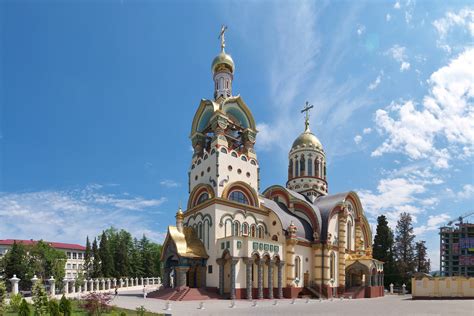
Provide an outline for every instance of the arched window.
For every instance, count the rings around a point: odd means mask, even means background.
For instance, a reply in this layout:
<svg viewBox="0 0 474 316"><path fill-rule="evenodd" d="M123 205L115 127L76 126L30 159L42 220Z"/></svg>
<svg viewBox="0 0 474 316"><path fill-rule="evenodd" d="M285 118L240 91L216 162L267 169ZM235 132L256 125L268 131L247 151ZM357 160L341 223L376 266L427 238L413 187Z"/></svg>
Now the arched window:
<svg viewBox="0 0 474 316"><path fill-rule="evenodd" d="M224 88L224 79L221 77L219 80L219 88L222 89Z"/></svg>
<svg viewBox="0 0 474 316"><path fill-rule="evenodd" d="M259 238L263 239L264 237L264 230L263 226L259 226L258 229L258 238Z"/></svg>
<svg viewBox="0 0 474 316"><path fill-rule="evenodd" d="M233 157L237 157L238 156L236 152L232 152L231 155Z"/></svg>
<svg viewBox="0 0 474 316"><path fill-rule="evenodd" d="M288 174L288 178L292 178L293 176L293 159L290 159L289 164Z"/></svg>
<svg viewBox="0 0 474 316"><path fill-rule="evenodd" d="M221 153L227 154L227 149L223 147L220 149Z"/></svg>
<svg viewBox="0 0 474 316"><path fill-rule="evenodd" d="M232 191L229 195L229 200L231 200L242 204L246 204L249 205L249 202L247 198L243 192L235 190L236 191Z"/></svg>
<svg viewBox="0 0 474 316"><path fill-rule="evenodd" d="M324 163L323 175L323 179L326 179L326 163Z"/></svg>
<svg viewBox="0 0 474 316"><path fill-rule="evenodd" d="M242 231L243 235L247 236L248 234L248 232L249 228L248 223L244 222L242 225Z"/></svg>
<svg viewBox="0 0 474 316"><path fill-rule="evenodd" d="M347 238L346 249L351 250L352 246L352 223L350 220L347 224L347 233L346 231Z"/></svg>
<svg viewBox="0 0 474 316"><path fill-rule="evenodd" d="M312 169L313 164L311 159L308 159L307 165L308 163L307 172L308 176L313 176L313 167Z"/></svg>
<svg viewBox="0 0 474 316"><path fill-rule="evenodd" d="M256 236L256 227L255 225L251 225L251 237L255 238Z"/></svg>
<svg viewBox="0 0 474 316"><path fill-rule="evenodd" d="M319 164L319 159L315 159L314 168L315 166L315 175L316 177L320 177Z"/></svg>
<svg viewBox="0 0 474 316"><path fill-rule="evenodd" d="M197 201L196 205L198 205L209 199L209 195L208 192L202 192Z"/></svg>
<svg viewBox="0 0 474 316"><path fill-rule="evenodd" d="M299 161L296 157L295 162L295 176L298 177L299 175Z"/></svg>
<svg viewBox="0 0 474 316"><path fill-rule="evenodd" d="M302 155L300 161L300 175L303 176L305 175L305 160L304 155Z"/></svg>
<svg viewBox="0 0 474 316"><path fill-rule="evenodd" d="M247 161L247 159L245 155L242 155L241 158L241 160L246 161Z"/></svg>
<svg viewBox="0 0 474 316"><path fill-rule="evenodd" d="M300 280L301 280L301 260L299 256L298 255L295 259L295 277ZM298 283L301 284L301 281Z"/></svg>
<svg viewBox="0 0 474 316"><path fill-rule="evenodd" d="M277 235L273 235L272 238L273 241L278 241L278 236Z"/></svg>
<svg viewBox="0 0 474 316"><path fill-rule="evenodd" d="M330 256L330 265L329 263L330 271L330 278L334 280L335 280L335 255L333 251Z"/></svg>
<svg viewBox="0 0 474 316"><path fill-rule="evenodd" d="M252 165L256 165L256 161L252 159L250 162Z"/></svg>
<svg viewBox="0 0 474 316"><path fill-rule="evenodd" d="M240 234L240 223L237 221L235 221L234 224L234 231L233 236L239 236Z"/></svg>
<svg viewBox="0 0 474 316"><path fill-rule="evenodd" d="M201 221L198 225L198 237L201 241L203 239L203 235L202 224Z"/></svg>

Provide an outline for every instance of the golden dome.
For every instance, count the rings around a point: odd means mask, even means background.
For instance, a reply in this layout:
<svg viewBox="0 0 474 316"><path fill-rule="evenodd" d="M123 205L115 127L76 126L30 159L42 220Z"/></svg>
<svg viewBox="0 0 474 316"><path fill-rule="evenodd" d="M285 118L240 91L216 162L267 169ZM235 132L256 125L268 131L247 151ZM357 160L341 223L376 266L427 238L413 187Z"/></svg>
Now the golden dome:
<svg viewBox="0 0 474 316"><path fill-rule="evenodd" d="M219 55L215 57L212 63L211 70L212 68L213 73L215 73L219 65L225 65L229 67L232 74L234 71L234 63L232 57L228 54L225 53L225 51L222 51Z"/></svg>
<svg viewBox="0 0 474 316"><path fill-rule="evenodd" d="M293 143L291 150L297 149L299 145L299 148L313 148L321 150L323 150L322 144L321 143L319 139L312 133L307 129L301 134L296 139Z"/></svg>

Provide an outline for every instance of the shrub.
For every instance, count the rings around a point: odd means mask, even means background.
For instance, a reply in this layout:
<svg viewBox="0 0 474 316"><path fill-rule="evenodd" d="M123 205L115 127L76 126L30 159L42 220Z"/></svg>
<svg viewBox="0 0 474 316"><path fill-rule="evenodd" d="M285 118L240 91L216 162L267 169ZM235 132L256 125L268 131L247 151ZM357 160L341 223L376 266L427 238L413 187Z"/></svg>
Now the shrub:
<svg viewBox="0 0 474 316"><path fill-rule="evenodd" d="M140 316L145 316L146 311L147 311L143 305L137 308L136 309L137 315Z"/></svg>
<svg viewBox="0 0 474 316"><path fill-rule="evenodd" d="M72 310L71 301L65 297L64 293L63 296L61 298L59 305L59 309L61 313L63 313L64 316L71 316L72 314Z"/></svg>
<svg viewBox="0 0 474 316"><path fill-rule="evenodd" d="M30 313L30 309L29 305L24 298L23 298L19 307L19 310L18 315L21 316L29 316L31 312Z"/></svg>
<svg viewBox="0 0 474 316"><path fill-rule="evenodd" d="M48 296L43 285L41 282L42 281L38 281L34 284L32 292L32 296L34 311L35 316L46 316L48 313L49 309L48 300Z"/></svg>
<svg viewBox="0 0 474 316"><path fill-rule="evenodd" d="M89 315L102 315L102 313L106 312L110 309L109 304L112 299L111 295L108 293L100 293L92 292L82 297L83 303L81 307L86 310Z"/></svg>
<svg viewBox="0 0 474 316"><path fill-rule="evenodd" d="M16 294L11 296L10 298L10 302L9 307L10 311L15 312L15 313L19 311L20 306L22 302L23 296L19 293Z"/></svg>
<svg viewBox="0 0 474 316"><path fill-rule="evenodd" d="M6 293L7 295L6 287L4 282L0 280L0 315L3 315L6 311Z"/></svg>
<svg viewBox="0 0 474 316"><path fill-rule="evenodd" d="M127 316L127 314L126 313L122 311L120 314L120 316Z"/></svg>
<svg viewBox="0 0 474 316"><path fill-rule="evenodd" d="M51 316L61 316L61 314L58 301L55 299L53 299L49 301L49 312Z"/></svg>

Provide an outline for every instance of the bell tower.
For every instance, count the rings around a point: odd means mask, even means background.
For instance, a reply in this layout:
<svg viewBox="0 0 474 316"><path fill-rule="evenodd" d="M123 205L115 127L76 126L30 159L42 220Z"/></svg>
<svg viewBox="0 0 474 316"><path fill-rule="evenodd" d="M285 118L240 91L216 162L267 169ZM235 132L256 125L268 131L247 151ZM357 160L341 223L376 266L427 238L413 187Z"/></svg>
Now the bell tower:
<svg viewBox="0 0 474 316"><path fill-rule="evenodd" d="M220 52L213 60L211 67L214 83L214 100L202 100L195 114L190 137L194 152L189 177L189 191L192 192L194 188L203 184L211 186L214 190L215 196L221 196L228 184L235 182L239 182L251 187L257 193L259 188L259 167L254 146L256 139L256 125L252 113L239 94L235 97L232 93L232 84L235 67L233 59L225 50L225 33L228 27L222 26L220 33Z"/></svg>

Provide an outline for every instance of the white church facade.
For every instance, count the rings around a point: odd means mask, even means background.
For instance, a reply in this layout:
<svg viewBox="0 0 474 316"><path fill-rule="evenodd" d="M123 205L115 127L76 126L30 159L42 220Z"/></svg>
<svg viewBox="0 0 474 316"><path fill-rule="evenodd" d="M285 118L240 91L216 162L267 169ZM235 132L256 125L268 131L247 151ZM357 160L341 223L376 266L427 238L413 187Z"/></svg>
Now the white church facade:
<svg viewBox="0 0 474 316"><path fill-rule="evenodd" d="M320 141L310 130L307 116L303 133L296 138L289 152L288 180L285 186L274 185L262 191L260 185L258 156L254 148L257 138L257 128L250 109L240 95L233 95L232 88L235 65L230 55L225 52L224 35L222 31L220 54L213 60L212 69L215 90L213 100L203 99L198 106L192 124L190 137L194 151L189 170L189 198L185 212L179 209L176 215L176 226L169 226L162 253L164 287L177 289L202 288L216 293L223 298L239 299L292 298L304 294L326 297L345 295L356 297L374 297L383 295L383 263L372 258L372 234L359 198L354 191L329 195L325 152Z"/></svg>

